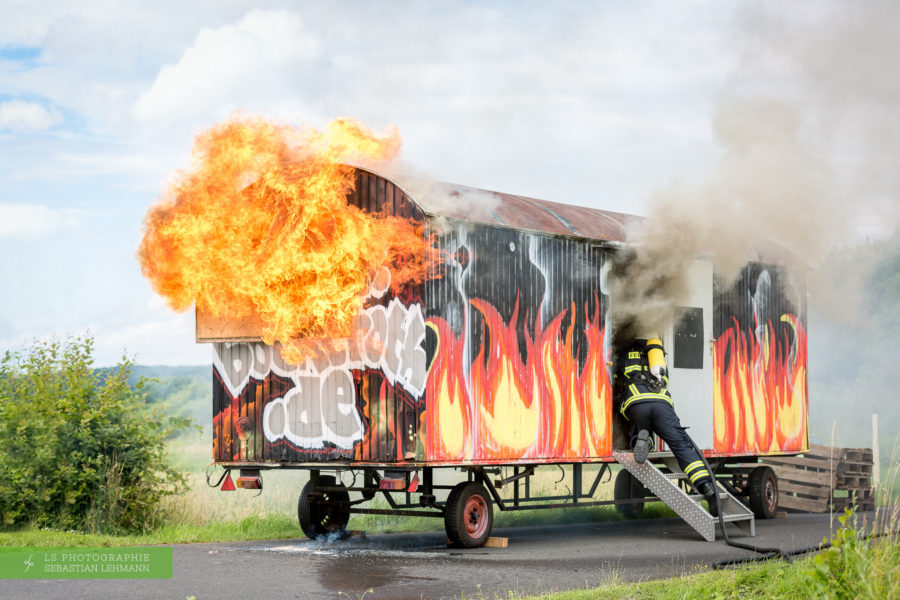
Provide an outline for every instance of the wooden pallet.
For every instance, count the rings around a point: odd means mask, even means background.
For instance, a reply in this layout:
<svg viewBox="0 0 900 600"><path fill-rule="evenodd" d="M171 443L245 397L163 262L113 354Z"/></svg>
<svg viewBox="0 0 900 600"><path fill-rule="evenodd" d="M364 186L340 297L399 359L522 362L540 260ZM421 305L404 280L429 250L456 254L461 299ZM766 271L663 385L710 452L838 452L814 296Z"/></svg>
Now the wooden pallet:
<svg viewBox="0 0 900 600"><path fill-rule="evenodd" d="M772 467L779 480L779 506L787 510L809 512L826 512L830 510L841 510L855 504L859 510L871 510L875 507L871 479L873 463L872 449L831 447L811 444L809 451L800 456L776 457L767 457L760 462Z"/></svg>

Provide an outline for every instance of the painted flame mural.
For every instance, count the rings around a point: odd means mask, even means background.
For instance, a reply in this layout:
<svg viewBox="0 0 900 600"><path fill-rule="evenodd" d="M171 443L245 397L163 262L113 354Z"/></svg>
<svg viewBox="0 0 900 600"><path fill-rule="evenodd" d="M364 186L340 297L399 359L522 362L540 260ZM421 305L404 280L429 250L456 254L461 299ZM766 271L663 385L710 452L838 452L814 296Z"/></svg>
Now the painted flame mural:
<svg viewBox="0 0 900 600"><path fill-rule="evenodd" d="M800 303L789 301L783 292L775 294L772 281L779 276L777 269L769 268L761 271L755 279L756 291L749 296L749 284L753 279L748 271L737 285L736 294L747 298L742 316L729 315L727 327L716 335L713 349L714 399L714 447L717 452L727 454L758 454L807 450L808 416L807 375L807 337L805 325L798 315L785 312L774 318L783 309Z"/></svg>
<svg viewBox="0 0 900 600"><path fill-rule="evenodd" d="M571 458L608 456L611 452L611 388L604 351L604 332L600 327L598 301L592 319L583 325L587 341L587 359L580 367L572 349L574 320L566 332L561 331L565 313L557 314L545 328L535 327L535 337L526 339L526 360L520 357L516 328L519 310L517 305L509 324L505 323L495 308L483 300L472 300L471 304L484 318L490 342L481 347L470 366L463 361L463 345L441 318L434 318L428 322L439 338L438 350L429 376L430 410L427 416L429 460L496 460L522 458Z"/></svg>

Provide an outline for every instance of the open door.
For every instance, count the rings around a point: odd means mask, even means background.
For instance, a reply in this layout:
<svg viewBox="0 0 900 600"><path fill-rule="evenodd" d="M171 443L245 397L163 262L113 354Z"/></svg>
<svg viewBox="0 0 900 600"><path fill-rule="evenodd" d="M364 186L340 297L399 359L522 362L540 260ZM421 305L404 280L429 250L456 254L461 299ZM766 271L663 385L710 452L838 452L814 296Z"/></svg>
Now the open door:
<svg viewBox="0 0 900 600"><path fill-rule="evenodd" d="M711 346L713 319L712 310L713 288L713 265L711 261L697 260L691 266L689 276L690 295L684 305L676 308L672 326L666 334L664 339L670 376L669 389L672 395L676 410L683 426L688 428L688 433L702 449L713 449L713 380Z"/></svg>

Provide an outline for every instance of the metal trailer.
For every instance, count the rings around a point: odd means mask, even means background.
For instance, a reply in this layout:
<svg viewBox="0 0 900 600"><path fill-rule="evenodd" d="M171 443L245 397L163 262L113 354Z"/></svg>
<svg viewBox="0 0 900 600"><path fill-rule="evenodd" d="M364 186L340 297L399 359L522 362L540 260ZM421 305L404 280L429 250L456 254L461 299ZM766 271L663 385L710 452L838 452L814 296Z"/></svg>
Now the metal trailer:
<svg viewBox="0 0 900 600"><path fill-rule="evenodd" d="M302 366L285 363L277 346L262 344L258 322L225 322L197 312L197 341L213 343L214 464L239 471L238 487L260 488L262 469L307 468L311 475L298 500L298 518L305 534L314 537L345 528L352 513L443 517L449 540L464 547L480 547L490 535L494 505L502 511L614 504L627 516L636 516L645 502L660 499L676 507L686 497L698 504L661 445L649 461L671 472L663 476L673 489L660 487L647 472L629 468L623 422L613 411L610 365L610 301L604 280L612 257L624 245L628 215L452 185L402 185L360 168L348 202L374 214L383 211L415 220L444 256L429 266L428 280L394 295L388 287L389 271L376 278L358 321L359 341L335 350L328 344ZM709 261L699 259L690 264L691 298L679 311L676 325L663 333L677 411L712 464L723 489L749 503L758 517L773 517L777 504L777 480L769 467L747 467L761 456L800 453L808 448L808 418L805 272L782 259L757 256L734 282L724 284ZM569 494L540 496L530 483L535 471L548 465L569 465ZM616 460L625 466L617 476L614 501L595 499L599 483ZM460 482L445 486L435 480L435 469L458 469ZM377 494L384 498L388 508L365 508Z"/></svg>

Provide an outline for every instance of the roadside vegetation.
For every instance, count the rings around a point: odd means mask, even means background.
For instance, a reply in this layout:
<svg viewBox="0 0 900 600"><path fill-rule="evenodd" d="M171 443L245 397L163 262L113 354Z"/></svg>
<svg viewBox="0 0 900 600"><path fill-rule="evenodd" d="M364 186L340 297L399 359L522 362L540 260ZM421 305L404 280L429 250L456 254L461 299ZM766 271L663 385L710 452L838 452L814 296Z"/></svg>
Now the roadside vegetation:
<svg viewBox="0 0 900 600"><path fill-rule="evenodd" d="M190 425L187 418L165 415L147 408L145 382L128 383L133 364L124 359L114 368L100 374L93 369L93 340L88 337L74 337L62 342L51 340L40 341L21 353L7 352L0 363L0 521L5 528L26 525L107 533L139 532L165 524L166 513L160 509L163 499L185 490L184 475L167 462L166 438Z"/></svg>
<svg viewBox="0 0 900 600"><path fill-rule="evenodd" d="M614 575L604 587L527 597L527 600L725 600L751 598L755 600L804 600L811 598L826 600L883 600L900 597L900 536L896 532L900 526L900 516L895 505L892 509L881 509L876 518L876 530L895 531L893 535L878 537L866 536L866 525L849 511L839 518L840 526L829 540L831 547L816 555L798 559L793 564L780 560L771 560L740 567L720 570L705 570L679 578L636 583L620 583ZM495 597L505 599L526 597L505 595Z"/></svg>

